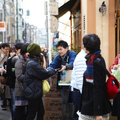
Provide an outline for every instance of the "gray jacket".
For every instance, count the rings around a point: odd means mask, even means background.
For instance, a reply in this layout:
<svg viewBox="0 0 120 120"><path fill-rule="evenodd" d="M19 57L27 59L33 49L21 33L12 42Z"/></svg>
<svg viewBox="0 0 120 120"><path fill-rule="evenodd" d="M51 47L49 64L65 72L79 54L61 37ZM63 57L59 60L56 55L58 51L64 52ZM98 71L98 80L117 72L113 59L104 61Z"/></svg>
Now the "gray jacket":
<svg viewBox="0 0 120 120"><path fill-rule="evenodd" d="M15 96L24 97L24 92L23 92L21 83L23 82L24 76L24 69L25 61L22 55L18 55L18 59L19 58L15 64L15 73L16 77L15 90Z"/></svg>

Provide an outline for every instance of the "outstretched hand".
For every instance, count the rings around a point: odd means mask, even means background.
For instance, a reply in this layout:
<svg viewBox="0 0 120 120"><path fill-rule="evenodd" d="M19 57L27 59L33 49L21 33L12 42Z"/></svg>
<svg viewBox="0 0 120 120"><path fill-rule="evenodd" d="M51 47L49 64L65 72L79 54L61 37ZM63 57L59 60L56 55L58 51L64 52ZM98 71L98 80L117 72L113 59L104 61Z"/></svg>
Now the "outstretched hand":
<svg viewBox="0 0 120 120"><path fill-rule="evenodd" d="M66 68L66 66L62 65L62 69L58 71L60 72L64 71Z"/></svg>

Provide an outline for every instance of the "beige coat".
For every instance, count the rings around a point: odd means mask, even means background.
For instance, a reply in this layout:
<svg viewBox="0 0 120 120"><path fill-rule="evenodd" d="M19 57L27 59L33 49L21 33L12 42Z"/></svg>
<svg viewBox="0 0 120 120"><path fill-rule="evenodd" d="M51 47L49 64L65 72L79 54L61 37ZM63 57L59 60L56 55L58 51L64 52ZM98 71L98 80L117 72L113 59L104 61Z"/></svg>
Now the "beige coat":
<svg viewBox="0 0 120 120"><path fill-rule="evenodd" d="M3 58L1 56L1 49L0 52L0 66L1 68L6 60L7 62L8 56L8 54L5 54Z"/></svg>

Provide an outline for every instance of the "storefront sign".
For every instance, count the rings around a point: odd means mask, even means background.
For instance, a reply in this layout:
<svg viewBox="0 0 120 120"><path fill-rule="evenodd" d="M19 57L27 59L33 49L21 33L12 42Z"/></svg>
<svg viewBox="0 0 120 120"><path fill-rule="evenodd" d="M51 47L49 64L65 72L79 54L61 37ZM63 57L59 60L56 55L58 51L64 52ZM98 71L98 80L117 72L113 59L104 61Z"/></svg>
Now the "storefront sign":
<svg viewBox="0 0 120 120"><path fill-rule="evenodd" d="M5 30L5 22L0 22L0 32L4 32Z"/></svg>

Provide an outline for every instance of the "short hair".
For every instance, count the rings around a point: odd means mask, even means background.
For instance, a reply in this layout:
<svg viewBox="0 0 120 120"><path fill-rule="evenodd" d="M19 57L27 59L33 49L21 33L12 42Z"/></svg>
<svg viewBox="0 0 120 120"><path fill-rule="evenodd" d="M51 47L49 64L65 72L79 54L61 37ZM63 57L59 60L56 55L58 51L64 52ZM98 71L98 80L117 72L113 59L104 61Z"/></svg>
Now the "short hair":
<svg viewBox="0 0 120 120"><path fill-rule="evenodd" d="M67 48L68 47L68 43L66 41L62 40L58 41L58 42L56 46L57 47L62 46L63 48Z"/></svg>
<svg viewBox="0 0 120 120"><path fill-rule="evenodd" d="M15 46L15 50L16 48L17 50L23 48L21 47L25 44L23 43L17 43L13 46Z"/></svg>
<svg viewBox="0 0 120 120"><path fill-rule="evenodd" d="M100 38L95 34L88 34L84 36L83 39L83 44L86 49L91 53L93 53L100 50Z"/></svg>
<svg viewBox="0 0 120 120"><path fill-rule="evenodd" d="M2 43L1 46L1 48L5 49L3 48L7 47L10 47L8 43Z"/></svg>
<svg viewBox="0 0 120 120"><path fill-rule="evenodd" d="M20 54L25 55L23 54L27 53L27 49L28 45L31 45L29 43L25 43L22 47L20 53Z"/></svg>

